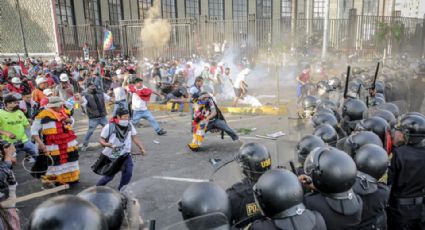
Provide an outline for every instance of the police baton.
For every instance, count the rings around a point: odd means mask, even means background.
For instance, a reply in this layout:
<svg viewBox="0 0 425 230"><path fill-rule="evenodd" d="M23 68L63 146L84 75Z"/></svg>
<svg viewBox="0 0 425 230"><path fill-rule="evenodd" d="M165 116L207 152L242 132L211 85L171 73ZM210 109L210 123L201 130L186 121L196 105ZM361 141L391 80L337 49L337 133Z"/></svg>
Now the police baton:
<svg viewBox="0 0 425 230"><path fill-rule="evenodd" d="M350 69L351 68L349 65L347 69L346 80L344 92L344 99L345 99L347 98L348 86L349 81Z"/></svg>

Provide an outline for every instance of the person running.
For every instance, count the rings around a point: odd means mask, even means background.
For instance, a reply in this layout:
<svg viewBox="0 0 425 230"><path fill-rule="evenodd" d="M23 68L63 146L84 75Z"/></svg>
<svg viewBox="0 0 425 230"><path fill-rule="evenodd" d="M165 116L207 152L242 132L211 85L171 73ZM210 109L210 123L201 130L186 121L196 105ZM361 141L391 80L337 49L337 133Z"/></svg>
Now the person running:
<svg viewBox="0 0 425 230"><path fill-rule="evenodd" d="M118 188L119 190L130 182L133 170L133 161L130 152L131 152L132 142L139 148L140 154L145 155L146 152L141 142L137 138L137 132L133 125L129 121L129 111L124 108L117 108L116 114L106 126L102 130L100 136L100 143L104 148L101 155L93 168L95 171L104 176L97 182L97 186L107 185L120 170L122 174L120 183ZM109 163L109 170L99 170L108 165Z"/></svg>
<svg viewBox="0 0 425 230"><path fill-rule="evenodd" d="M133 111L132 115L132 119L131 121L133 125L137 125L141 118L148 120L155 132L159 135L164 135L168 132L161 128L152 114L148 109L147 104L150 99L151 94L153 93L159 96L159 94L146 87L143 83L143 79L139 78L134 79L134 84L130 84L127 88L128 92L132 93L131 102L131 107Z"/></svg>

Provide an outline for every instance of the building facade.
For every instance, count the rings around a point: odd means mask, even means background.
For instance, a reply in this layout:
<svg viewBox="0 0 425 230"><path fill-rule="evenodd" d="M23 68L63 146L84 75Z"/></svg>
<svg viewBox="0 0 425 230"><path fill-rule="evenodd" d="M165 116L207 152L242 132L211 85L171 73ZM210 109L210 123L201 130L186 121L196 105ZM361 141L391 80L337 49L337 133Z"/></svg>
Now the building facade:
<svg viewBox="0 0 425 230"><path fill-rule="evenodd" d="M395 10L399 12L400 12L400 16L404 17L417 18L423 18L425 13L425 1L421 0L396 0L395 6Z"/></svg>
<svg viewBox="0 0 425 230"><path fill-rule="evenodd" d="M13 36L4 36L0 41L0 53L23 53L22 46L29 53L63 53L70 50L80 53L83 46L87 44L94 50L101 48L103 32L105 28L110 29L114 37L114 44L119 50L129 42L138 43L138 27L126 27L132 23L142 23L144 19L148 17L149 10L154 4L159 4L159 16L165 18L179 22L187 20L198 22L216 22L222 25L208 24L209 28L198 26L198 30L223 31L222 33L212 33L213 40L225 40L228 32L232 33L231 39L246 40L249 33L255 33L256 38L261 44L279 37L281 33L287 33L288 27L293 33L296 26L298 31L305 30L308 34L316 28L321 29L321 22L317 24L314 20L325 19L327 6L330 20L351 19L349 15L372 16L393 16L396 11L396 0L6 0L3 8L4 16L1 26L4 32ZM187 37L183 32L175 42L181 42L182 37ZM305 25L294 24L297 20L306 21ZM333 26L334 31L341 27ZM186 32L187 36L191 36L190 32ZM193 31L193 27L186 30ZM425 1L416 0L416 3ZM405 0L411 2L415 0Z"/></svg>

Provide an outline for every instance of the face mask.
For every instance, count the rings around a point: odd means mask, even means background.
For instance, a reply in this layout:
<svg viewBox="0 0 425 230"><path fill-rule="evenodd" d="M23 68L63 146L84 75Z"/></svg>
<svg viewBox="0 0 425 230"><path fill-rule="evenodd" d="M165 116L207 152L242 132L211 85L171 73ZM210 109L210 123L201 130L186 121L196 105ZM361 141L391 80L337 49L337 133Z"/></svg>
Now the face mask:
<svg viewBox="0 0 425 230"><path fill-rule="evenodd" d="M18 104L17 106L14 107L10 110L14 111L17 111L19 108Z"/></svg>
<svg viewBox="0 0 425 230"><path fill-rule="evenodd" d="M119 120L118 123L120 126L128 126L129 122L129 120Z"/></svg>
<svg viewBox="0 0 425 230"><path fill-rule="evenodd" d="M20 88L20 84L14 84L12 85L16 88Z"/></svg>

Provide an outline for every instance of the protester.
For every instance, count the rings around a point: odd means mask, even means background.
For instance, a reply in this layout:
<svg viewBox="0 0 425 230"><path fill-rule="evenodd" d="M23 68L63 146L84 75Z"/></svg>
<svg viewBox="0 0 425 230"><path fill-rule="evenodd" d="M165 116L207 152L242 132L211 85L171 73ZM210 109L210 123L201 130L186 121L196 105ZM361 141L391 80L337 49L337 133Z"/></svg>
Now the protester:
<svg viewBox="0 0 425 230"><path fill-rule="evenodd" d="M103 127L108 124L107 117L107 112L105 103L112 99L108 95L102 92L95 84L91 82L87 84L88 88L86 93L82 95L81 102L81 106L85 107L85 111L89 119L89 125L88 130L84 138L83 145L82 143L81 151L86 151L90 140L90 138L99 124Z"/></svg>
<svg viewBox="0 0 425 230"><path fill-rule="evenodd" d="M25 130L30 127L30 124L24 113L19 109L19 102L17 98L13 95L9 95L4 98L5 108L0 111L0 130L1 138L4 140L14 144L18 151L23 151L31 156L30 161L34 162L36 157L38 153L36 146L31 141L26 134Z"/></svg>
<svg viewBox="0 0 425 230"><path fill-rule="evenodd" d="M129 121L129 110L120 107L111 121L102 130L100 140L100 144L105 148L93 168L97 172L105 166L108 165L109 170L102 170L103 171L98 173L104 176L97 182L97 185L105 185L110 182L119 171L122 171L121 180L117 190L119 190L130 182L133 171L133 163L131 153L132 142L137 146L141 154L144 155L146 151L141 143L137 138L137 132L133 125Z"/></svg>
<svg viewBox="0 0 425 230"><path fill-rule="evenodd" d="M77 137L72 129L72 124L74 123L74 119L70 116L68 111L63 107L64 101L56 96L51 96L48 103L36 116L31 128L31 134L41 152L51 157L53 164L48 166L46 174L43 178L43 182L48 183L55 183L62 184L75 182L79 182L80 170L78 161L79 157Z"/></svg>
<svg viewBox="0 0 425 230"><path fill-rule="evenodd" d="M131 109L133 110L132 119L131 121L133 125L137 125L141 118L148 120L155 132L159 135L164 135L168 132L161 128L152 114L147 107L147 103L150 99L152 93L159 95L158 93L154 92L143 84L143 80L141 78L137 78L134 80L134 84L130 84L127 88L128 92L133 93L131 98L132 102Z"/></svg>
<svg viewBox="0 0 425 230"><path fill-rule="evenodd" d="M246 96L247 92L248 85L247 85L245 80L246 76L250 73L250 69L246 68L239 73L233 85L235 93L235 98L234 98L232 106L235 107L237 106L237 103L239 99L243 99Z"/></svg>

